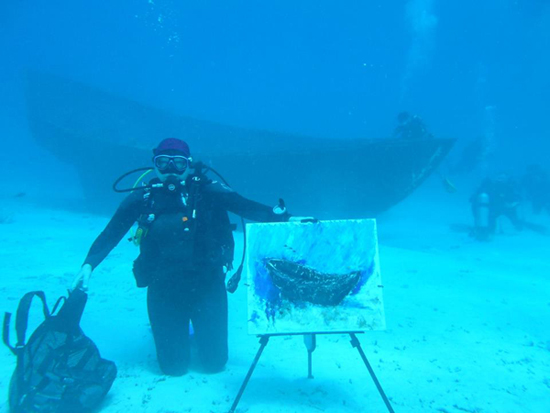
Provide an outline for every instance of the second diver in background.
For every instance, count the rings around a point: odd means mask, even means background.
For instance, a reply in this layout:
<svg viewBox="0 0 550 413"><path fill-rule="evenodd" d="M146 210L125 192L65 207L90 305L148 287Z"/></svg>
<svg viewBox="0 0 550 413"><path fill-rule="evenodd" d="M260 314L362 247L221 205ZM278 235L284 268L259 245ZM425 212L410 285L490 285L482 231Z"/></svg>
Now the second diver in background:
<svg viewBox="0 0 550 413"><path fill-rule="evenodd" d="M503 215L509 219L517 230L523 230L523 222L520 220L518 210L521 200L521 196L516 183L513 179L506 174L500 174L495 178L486 178L475 192L470 199L474 221L474 227L472 235L479 240L488 240L495 234L497 227L497 218Z"/></svg>
<svg viewBox="0 0 550 413"><path fill-rule="evenodd" d="M427 128L423 120L417 115L412 115L407 112L400 112L397 117L398 125L395 129L393 135L394 138L409 140L428 139L434 138L432 134L428 132Z"/></svg>

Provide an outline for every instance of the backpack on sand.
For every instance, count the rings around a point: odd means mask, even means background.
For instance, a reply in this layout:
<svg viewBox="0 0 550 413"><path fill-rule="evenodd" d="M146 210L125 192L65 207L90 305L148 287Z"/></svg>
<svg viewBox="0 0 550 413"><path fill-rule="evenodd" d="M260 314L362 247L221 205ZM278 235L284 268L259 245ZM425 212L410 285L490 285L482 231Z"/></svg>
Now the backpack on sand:
<svg viewBox="0 0 550 413"><path fill-rule="evenodd" d="M89 412L98 406L109 390L116 376L116 367L113 362L102 359L96 346L82 331L79 324L87 299L86 293L78 289L73 291L65 301L56 315L55 310L64 298L60 298L50 314L44 293L40 291L28 292L20 301L17 311L16 323L17 343L15 347L10 344L9 335L11 313L6 313L4 318L3 341L17 357L17 365L10 382L9 395L10 413L72 413ZM45 319L25 342L30 307L34 296L41 299Z"/></svg>

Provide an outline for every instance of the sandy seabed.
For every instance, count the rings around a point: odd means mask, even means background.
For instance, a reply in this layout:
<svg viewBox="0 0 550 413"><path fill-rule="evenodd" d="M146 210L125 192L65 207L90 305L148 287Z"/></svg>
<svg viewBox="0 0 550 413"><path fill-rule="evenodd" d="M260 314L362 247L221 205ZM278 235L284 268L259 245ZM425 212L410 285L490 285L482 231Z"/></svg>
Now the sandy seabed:
<svg viewBox="0 0 550 413"><path fill-rule="evenodd" d="M502 232L492 242L480 243L468 237L466 226L470 219L467 198L421 191L379 219L380 251L387 331L361 334L359 340L396 412L487 413L550 413L550 237L528 231L517 233L506 222L502 222ZM202 374L197 369L180 378L163 376L158 369L145 307L145 290L136 288L130 269L138 249L123 240L92 276L88 303L81 327L97 344L103 357L115 361L120 373L99 411L107 413L149 412L154 413L196 412L228 412L259 346L257 337L248 335L246 328L246 286L242 285L230 299L230 359L224 372L213 375ZM347 336L319 336L313 358L313 379L307 379L307 353L301 337L272 337L239 404L238 412L268 413L285 412L383 412L387 410L358 354ZM2 200L0 232L0 309L13 312L24 293L33 290L45 290L50 306L66 290L92 242L107 222L108 218L41 207L23 198ZM10 378L16 359L5 346L0 352L0 388L3 394L0 413L8 412L7 393ZM41 319L37 304L33 309L32 329ZM539 222L548 224L543 217L535 217Z"/></svg>

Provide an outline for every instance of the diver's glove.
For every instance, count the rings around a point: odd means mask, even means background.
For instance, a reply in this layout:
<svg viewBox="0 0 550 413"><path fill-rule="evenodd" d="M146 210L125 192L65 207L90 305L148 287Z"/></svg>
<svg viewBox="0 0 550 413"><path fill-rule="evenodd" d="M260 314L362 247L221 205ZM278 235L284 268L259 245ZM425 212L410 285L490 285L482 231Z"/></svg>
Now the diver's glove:
<svg viewBox="0 0 550 413"><path fill-rule="evenodd" d="M88 291L89 280L91 276L93 270L91 264L84 264L78 273L73 280L72 286L71 287L71 291L76 289L80 289L83 291Z"/></svg>
<svg viewBox="0 0 550 413"><path fill-rule="evenodd" d="M291 216L288 221L289 222L308 223L315 223L319 222L319 220L313 217L292 216Z"/></svg>

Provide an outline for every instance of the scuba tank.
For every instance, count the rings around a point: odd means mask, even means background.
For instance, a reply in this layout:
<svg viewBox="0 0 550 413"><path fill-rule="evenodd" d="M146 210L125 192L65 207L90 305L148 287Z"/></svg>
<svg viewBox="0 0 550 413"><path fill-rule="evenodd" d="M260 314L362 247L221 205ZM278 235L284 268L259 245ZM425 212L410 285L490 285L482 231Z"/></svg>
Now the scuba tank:
<svg viewBox="0 0 550 413"><path fill-rule="evenodd" d="M488 193L481 193L476 196L474 203L474 229L476 238L480 240L488 240L490 233L489 217L490 211L490 199Z"/></svg>

